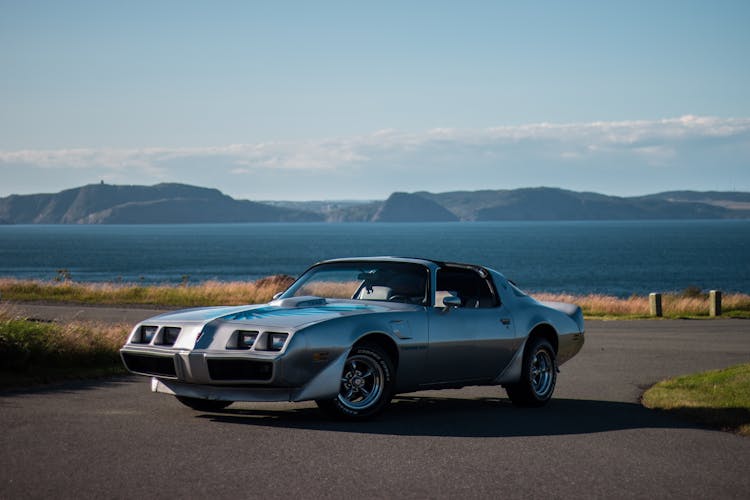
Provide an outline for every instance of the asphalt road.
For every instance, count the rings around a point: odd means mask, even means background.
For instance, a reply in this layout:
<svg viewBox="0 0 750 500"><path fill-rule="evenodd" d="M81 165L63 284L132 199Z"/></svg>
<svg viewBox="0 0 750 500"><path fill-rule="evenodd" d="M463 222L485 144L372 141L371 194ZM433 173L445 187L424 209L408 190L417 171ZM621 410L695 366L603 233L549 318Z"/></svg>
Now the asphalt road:
<svg viewBox="0 0 750 500"><path fill-rule="evenodd" d="M709 321L588 321L587 343L579 355L561 368L555 399L543 409L513 409L501 389L490 387L416 393L398 397L381 418L365 423L332 422L324 419L313 404L236 404L221 413L199 413L183 407L170 397L150 393L147 378L127 377L0 394L0 498L163 498L186 497L249 498L283 497L370 498L531 498L747 498L750 493L750 439L706 429L643 408L637 403L643 388L665 377L750 361L750 320L717 320Z"/></svg>
<svg viewBox="0 0 750 500"><path fill-rule="evenodd" d="M45 321L90 321L110 323L129 323L133 324L166 311L151 308L139 307L127 307L89 306L19 303L4 302L4 306L18 315L31 319Z"/></svg>

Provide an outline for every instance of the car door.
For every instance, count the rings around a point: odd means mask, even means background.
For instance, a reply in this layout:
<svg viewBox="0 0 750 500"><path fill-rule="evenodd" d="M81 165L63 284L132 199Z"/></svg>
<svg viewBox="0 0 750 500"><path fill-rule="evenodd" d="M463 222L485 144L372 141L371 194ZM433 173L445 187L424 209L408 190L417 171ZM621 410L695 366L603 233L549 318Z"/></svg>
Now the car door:
<svg viewBox="0 0 750 500"><path fill-rule="evenodd" d="M476 381L488 381L497 377L508 364L520 343L515 334L515 327L511 312L500 300L488 275L480 275L481 269L443 268L438 271L436 281L437 304L428 310L429 336L426 385ZM461 306L444 306L441 301L447 294L461 299Z"/></svg>

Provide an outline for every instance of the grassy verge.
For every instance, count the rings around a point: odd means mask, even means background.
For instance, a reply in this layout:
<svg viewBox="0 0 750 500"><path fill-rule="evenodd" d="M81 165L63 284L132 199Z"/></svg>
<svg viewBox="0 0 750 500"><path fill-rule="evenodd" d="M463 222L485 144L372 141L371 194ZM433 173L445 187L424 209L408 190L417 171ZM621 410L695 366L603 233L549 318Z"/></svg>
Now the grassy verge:
<svg viewBox="0 0 750 500"><path fill-rule="evenodd" d="M660 382L646 392L643 397L643 404L649 408L662 410L683 418L714 428L735 432L745 436L750 436L750 364L742 364L725 369L684 376Z"/></svg>
<svg viewBox="0 0 750 500"><path fill-rule="evenodd" d="M621 298L603 295L577 295L540 293L533 296L539 300L568 302L578 304L587 318L650 318L650 311L649 300L647 296L633 296L626 298ZM689 290L682 293L662 294L663 316L666 318L709 318L709 303L708 294L698 293ZM722 317L750 318L750 295L734 293L722 295Z"/></svg>
<svg viewBox="0 0 750 500"><path fill-rule="evenodd" d="M68 280L58 281L38 281L7 279L0 279L0 294L4 300L23 302L31 301L115 305L148 305L168 307L186 307L218 305L235 305L268 302L274 294L287 288L294 279L289 276L277 275L250 282L222 282L212 281L196 284L143 286L135 284L97 283L79 283ZM562 301L580 305L588 318L649 318L648 296L623 298L601 295L576 295L540 293L533 296L540 300ZM663 294L663 315L668 318L692 318L709 317L708 295L696 290L687 290L683 293ZM737 317L750 318L750 294L723 294L722 304L724 317Z"/></svg>
<svg viewBox="0 0 750 500"><path fill-rule="evenodd" d="M119 357L118 350L124 343L132 325L106 325L93 323L75 322L63 324L35 322L12 316L8 311L0 311L0 387L9 387L31 385L73 378L85 378L122 373L125 371Z"/></svg>
<svg viewBox="0 0 750 500"><path fill-rule="evenodd" d="M19 301L68 302L87 304L121 305L128 304L185 307L219 305L233 305L268 302L274 294L287 288L294 279L288 276L278 275L251 282L221 282L211 281L193 285L161 285L145 286L134 284L96 283L81 283L69 281L53 282L7 279L0 279L0 294L4 300Z"/></svg>

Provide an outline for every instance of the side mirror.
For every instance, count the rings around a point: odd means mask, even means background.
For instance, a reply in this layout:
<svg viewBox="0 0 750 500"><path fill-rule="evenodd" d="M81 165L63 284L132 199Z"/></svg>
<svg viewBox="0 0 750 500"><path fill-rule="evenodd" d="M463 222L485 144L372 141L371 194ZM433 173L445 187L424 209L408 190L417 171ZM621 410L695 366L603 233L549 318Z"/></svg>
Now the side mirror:
<svg viewBox="0 0 750 500"><path fill-rule="evenodd" d="M444 306L447 308L454 308L461 307L462 303L461 298L457 296L451 295L444 297L442 301Z"/></svg>

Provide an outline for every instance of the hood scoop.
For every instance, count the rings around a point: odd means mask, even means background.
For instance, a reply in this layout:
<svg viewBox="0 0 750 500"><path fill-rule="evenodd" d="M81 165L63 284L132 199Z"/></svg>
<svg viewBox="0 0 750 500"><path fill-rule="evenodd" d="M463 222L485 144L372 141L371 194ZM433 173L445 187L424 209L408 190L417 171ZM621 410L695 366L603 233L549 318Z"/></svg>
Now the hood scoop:
<svg viewBox="0 0 750 500"><path fill-rule="evenodd" d="M311 296L301 296L299 297L292 297L274 300L268 305L285 308L293 308L314 307L323 306L327 304L326 298Z"/></svg>

